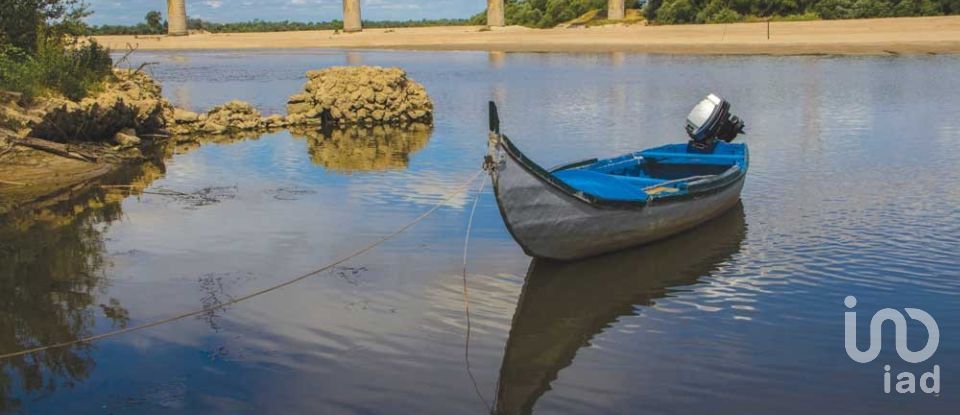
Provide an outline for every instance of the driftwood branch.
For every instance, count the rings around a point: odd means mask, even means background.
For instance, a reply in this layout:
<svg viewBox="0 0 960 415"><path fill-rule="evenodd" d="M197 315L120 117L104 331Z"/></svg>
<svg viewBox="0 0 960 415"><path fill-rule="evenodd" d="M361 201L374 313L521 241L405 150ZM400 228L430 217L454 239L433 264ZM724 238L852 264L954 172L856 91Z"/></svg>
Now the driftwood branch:
<svg viewBox="0 0 960 415"><path fill-rule="evenodd" d="M55 142L32 137L25 137L13 141L14 144L23 146L46 152L63 157L88 162L97 162L97 156L85 152L74 149L70 149L67 145Z"/></svg>
<svg viewBox="0 0 960 415"><path fill-rule="evenodd" d="M0 149L0 159L2 159L8 153L12 151L14 146L12 143L7 145L4 148Z"/></svg>
<svg viewBox="0 0 960 415"><path fill-rule="evenodd" d="M142 62L134 72L141 72L144 68L148 67L147 66L160 64L160 62L151 61L147 62Z"/></svg>
<svg viewBox="0 0 960 415"><path fill-rule="evenodd" d="M7 185L18 186L22 186L27 185L24 183L12 181L9 181L0 179L0 184Z"/></svg>
<svg viewBox="0 0 960 415"><path fill-rule="evenodd" d="M132 44L126 42L127 50L122 57L115 61L113 67L117 68L124 63L128 63L130 56L139 48L139 44Z"/></svg>
<svg viewBox="0 0 960 415"><path fill-rule="evenodd" d="M151 139L156 138L169 138L173 136L171 134L161 133L142 133L137 135L139 136L137 137L143 138L147 138Z"/></svg>

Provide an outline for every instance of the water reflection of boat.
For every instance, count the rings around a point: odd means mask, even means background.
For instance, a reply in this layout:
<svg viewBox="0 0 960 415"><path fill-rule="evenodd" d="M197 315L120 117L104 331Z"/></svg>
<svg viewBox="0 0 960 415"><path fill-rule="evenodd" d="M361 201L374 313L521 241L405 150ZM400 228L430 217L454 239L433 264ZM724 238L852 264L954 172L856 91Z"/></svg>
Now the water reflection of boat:
<svg viewBox="0 0 960 415"><path fill-rule="evenodd" d="M622 316L633 315L637 306L652 306L655 300L668 295L670 288L696 283L699 278L707 275L738 252L746 231L742 207L739 203L735 208L701 227L654 244L576 262L561 262L539 259L532 260L512 323L500 372L495 414L529 414L539 397L547 391L560 370L570 365L579 349L590 344L590 340Z"/></svg>
<svg viewBox="0 0 960 415"><path fill-rule="evenodd" d="M334 171L347 172L404 169L409 165L409 155L426 146L432 132L428 125L415 124L406 127L388 126L358 127L326 130L300 129L292 131L293 136L305 137L308 142L310 156L314 163Z"/></svg>

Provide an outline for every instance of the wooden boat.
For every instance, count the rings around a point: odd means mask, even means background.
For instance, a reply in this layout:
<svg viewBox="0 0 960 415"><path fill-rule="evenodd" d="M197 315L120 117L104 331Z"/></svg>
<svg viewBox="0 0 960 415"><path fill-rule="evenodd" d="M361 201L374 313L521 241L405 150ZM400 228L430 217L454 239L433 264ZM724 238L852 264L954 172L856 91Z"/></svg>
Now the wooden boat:
<svg viewBox="0 0 960 415"><path fill-rule="evenodd" d="M536 258L531 261L512 321L499 374L493 414L530 414L538 399L551 388L551 384L565 367L571 366L580 348L589 347L593 339L612 327L624 316L639 315L638 309L653 306L657 300L684 286L695 284L702 278L708 276L740 251L746 232L742 206L738 203L730 211L696 229L656 243L573 262L563 262Z"/></svg>
<svg viewBox="0 0 960 415"><path fill-rule="evenodd" d="M488 153L484 165L491 175L500 212L510 233L529 256L561 260L572 260L614 251L664 238L703 223L727 211L739 201L748 166L747 145L726 143L742 131L743 123L728 114L729 104L710 94L715 100L708 107L722 121L703 124L703 118L692 112L688 119L689 143L671 144L612 158L585 160L546 170L524 155L507 136L500 133L499 120L495 104L490 102L490 129ZM701 129L712 129L704 139Z"/></svg>

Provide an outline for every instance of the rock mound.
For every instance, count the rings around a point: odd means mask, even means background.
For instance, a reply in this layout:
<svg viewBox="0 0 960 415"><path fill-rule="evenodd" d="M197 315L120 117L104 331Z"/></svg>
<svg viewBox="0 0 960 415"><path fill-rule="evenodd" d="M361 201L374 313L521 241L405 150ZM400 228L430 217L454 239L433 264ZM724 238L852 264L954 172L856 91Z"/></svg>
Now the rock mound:
<svg viewBox="0 0 960 415"><path fill-rule="evenodd" d="M308 71L304 91L289 97L287 123L297 125L321 125L328 127L355 125L397 125L413 123L432 124L433 105L422 85L408 78L406 72L399 68L388 68L364 66L350 66Z"/></svg>
<svg viewBox="0 0 960 415"><path fill-rule="evenodd" d="M243 101L235 100L215 107L206 113L200 114L180 109L174 110L172 116L173 123L170 129L173 133L182 135L199 133L210 134L223 134L244 131L260 130L283 127L287 125L283 116L273 115L264 118L259 111L249 103Z"/></svg>
<svg viewBox="0 0 960 415"><path fill-rule="evenodd" d="M109 140L122 130L133 129L138 134L155 133L161 130L172 113L173 109L169 102L161 96L161 87L145 73L130 70L114 69L115 80L105 83L103 91L77 102L61 98L45 98L39 105L39 113L44 115L38 121L31 123L29 135L55 141L104 141Z"/></svg>

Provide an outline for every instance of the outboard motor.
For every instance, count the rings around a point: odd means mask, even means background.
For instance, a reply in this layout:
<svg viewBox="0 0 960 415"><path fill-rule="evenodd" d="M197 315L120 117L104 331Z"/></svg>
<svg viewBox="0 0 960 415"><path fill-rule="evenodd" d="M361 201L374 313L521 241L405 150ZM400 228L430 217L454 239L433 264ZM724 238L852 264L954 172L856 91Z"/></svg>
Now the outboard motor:
<svg viewBox="0 0 960 415"><path fill-rule="evenodd" d="M738 135L744 132L745 122L730 113L730 103L713 94L709 94L692 109L686 120L686 130L691 139L688 144L688 152L705 153L712 153L718 139L729 143Z"/></svg>

